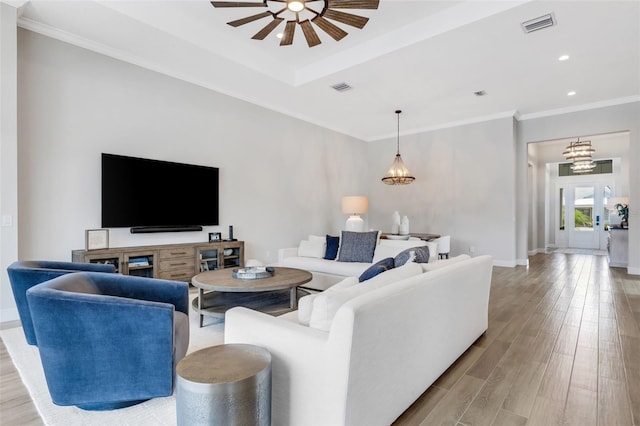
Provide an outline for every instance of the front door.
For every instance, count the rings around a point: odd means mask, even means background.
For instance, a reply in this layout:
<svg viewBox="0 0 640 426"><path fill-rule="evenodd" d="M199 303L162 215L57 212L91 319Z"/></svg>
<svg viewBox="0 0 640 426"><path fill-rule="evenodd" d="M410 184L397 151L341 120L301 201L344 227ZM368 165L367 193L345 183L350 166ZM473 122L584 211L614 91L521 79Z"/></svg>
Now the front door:
<svg viewBox="0 0 640 426"><path fill-rule="evenodd" d="M598 249L606 248L606 241L605 222L607 218L606 201L611 195L610 186L602 183L583 183L578 184L564 184L559 187L560 203L559 216L560 230L564 235L561 239L569 248Z"/></svg>

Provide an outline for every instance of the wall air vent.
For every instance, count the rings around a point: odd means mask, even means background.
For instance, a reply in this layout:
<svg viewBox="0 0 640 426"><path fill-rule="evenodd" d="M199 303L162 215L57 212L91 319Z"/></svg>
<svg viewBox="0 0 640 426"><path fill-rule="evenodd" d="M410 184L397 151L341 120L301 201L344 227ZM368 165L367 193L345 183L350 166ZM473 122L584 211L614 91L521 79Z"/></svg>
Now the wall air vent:
<svg viewBox="0 0 640 426"><path fill-rule="evenodd" d="M521 23L524 32L528 33L546 28L555 25L556 21L554 15L551 13Z"/></svg>
<svg viewBox="0 0 640 426"><path fill-rule="evenodd" d="M333 89L339 92L343 92L352 89L352 87L346 83L344 82L340 83L338 83L331 86Z"/></svg>

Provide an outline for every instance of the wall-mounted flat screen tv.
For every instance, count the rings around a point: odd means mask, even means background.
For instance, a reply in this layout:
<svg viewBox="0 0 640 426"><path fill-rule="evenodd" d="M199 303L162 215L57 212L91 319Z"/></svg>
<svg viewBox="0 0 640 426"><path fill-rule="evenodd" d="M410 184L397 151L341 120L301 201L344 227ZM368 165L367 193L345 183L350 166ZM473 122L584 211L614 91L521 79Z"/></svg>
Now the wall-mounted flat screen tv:
<svg viewBox="0 0 640 426"><path fill-rule="evenodd" d="M154 230L137 232L160 232L164 229L171 230L194 230L188 227L212 225L219 225L219 168L102 153L102 228L130 227L143 228Z"/></svg>

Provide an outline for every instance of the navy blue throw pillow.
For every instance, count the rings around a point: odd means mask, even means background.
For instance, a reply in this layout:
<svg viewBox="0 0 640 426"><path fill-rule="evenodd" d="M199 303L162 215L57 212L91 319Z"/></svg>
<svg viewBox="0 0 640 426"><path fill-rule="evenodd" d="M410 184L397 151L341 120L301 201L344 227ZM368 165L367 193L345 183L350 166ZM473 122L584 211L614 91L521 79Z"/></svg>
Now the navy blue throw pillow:
<svg viewBox="0 0 640 426"><path fill-rule="evenodd" d="M389 257L381 260L371 266L361 274L359 278L359 283L364 281L372 278L381 273L394 268L394 258Z"/></svg>
<svg viewBox="0 0 640 426"><path fill-rule="evenodd" d="M411 252L415 252L415 263L428 263L429 259L429 250L428 246L420 246L406 249L399 253L395 258L395 268L404 265L409 260L411 256Z"/></svg>
<svg viewBox="0 0 640 426"><path fill-rule="evenodd" d="M326 235L326 250L324 258L328 260L333 260L337 257L339 245L339 240L340 240L338 236L334 236Z"/></svg>

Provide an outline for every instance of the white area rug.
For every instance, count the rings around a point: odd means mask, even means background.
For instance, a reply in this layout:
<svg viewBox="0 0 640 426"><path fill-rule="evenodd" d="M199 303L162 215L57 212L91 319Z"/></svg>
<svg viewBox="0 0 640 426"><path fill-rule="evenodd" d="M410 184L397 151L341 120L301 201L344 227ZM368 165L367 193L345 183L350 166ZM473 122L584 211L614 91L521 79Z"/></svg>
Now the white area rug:
<svg viewBox="0 0 640 426"><path fill-rule="evenodd" d="M74 406L58 406L52 403L48 390L37 347L27 344L21 327L0 331L0 335L19 373L45 424L54 426L116 426L136 425L171 426L176 425L176 415L175 394L169 397L156 398L134 406L116 410L95 412L82 410ZM213 319L205 317L204 328L199 328L197 316L190 306L190 342L188 353L224 342L224 322L217 322Z"/></svg>

